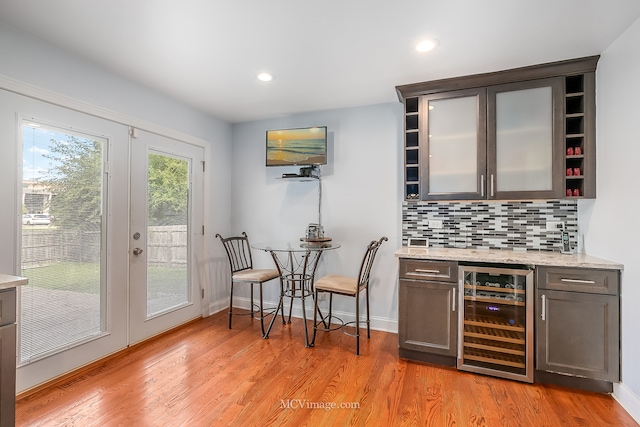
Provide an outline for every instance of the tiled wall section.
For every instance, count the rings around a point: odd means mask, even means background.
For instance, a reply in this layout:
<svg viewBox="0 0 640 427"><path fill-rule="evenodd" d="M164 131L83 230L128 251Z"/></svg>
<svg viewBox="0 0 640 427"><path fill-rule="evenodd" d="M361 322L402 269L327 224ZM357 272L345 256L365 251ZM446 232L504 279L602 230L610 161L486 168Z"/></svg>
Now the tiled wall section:
<svg viewBox="0 0 640 427"><path fill-rule="evenodd" d="M559 251L561 246L561 231L546 231L547 221L562 221L570 234L571 247L576 249L578 236L577 200L561 200L559 201L482 202L403 202L403 244L407 245L408 237L427 237L431 247L464 247L469 248ZM441 220L444 228L438 229L429 227L429 220Z"/></svg>

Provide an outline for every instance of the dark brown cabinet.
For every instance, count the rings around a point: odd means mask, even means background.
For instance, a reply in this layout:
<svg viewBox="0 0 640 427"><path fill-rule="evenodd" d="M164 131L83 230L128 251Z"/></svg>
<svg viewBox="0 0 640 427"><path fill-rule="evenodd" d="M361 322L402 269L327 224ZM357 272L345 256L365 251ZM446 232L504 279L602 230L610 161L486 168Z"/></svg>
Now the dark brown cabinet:
<svg viewBox="0 0 640 427"><path fill-rule="evenodd" d="M537 271L536 338L536 370L608 382L620 381L620 322L619 271L594 269L539 267Z"/></svg>
<svg viewBox="0 0 640 427"><path fill-rule="evenodd" d="M0 290L0 426L11 426L15 425L15 401L16 379L16 291L14 287L13 289Z"/></svg>
<svg viewBox="0 0 640 427"><path fill-rule="evenodd" d="M457 351L458 318L457 313L457 263L406 259L400 259L399 306L399 341L400 357L429 361L434 361L427 355L450 356L448 360L444 358L437 360L441 363L455 365L455 358Z"/></svg>
<svg viewBox="0 0 640 427"><path fill-rule="evenodd" d="M512 200L575 197L595 197L595 72L598 56L497 72L400 86L396 87L399 97L405 106L405 200L462 200L487 199Z"/></svg>

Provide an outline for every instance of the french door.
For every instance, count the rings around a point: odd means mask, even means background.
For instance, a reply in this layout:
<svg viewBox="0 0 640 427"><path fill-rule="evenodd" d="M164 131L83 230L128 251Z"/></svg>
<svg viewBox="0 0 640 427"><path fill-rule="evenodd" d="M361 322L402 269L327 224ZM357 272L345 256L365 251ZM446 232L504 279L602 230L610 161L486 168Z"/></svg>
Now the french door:
<svg viewBox="0 0 640 427"><path fill-rule="evenodd" d="M29 284L18 289L18 316L17 392L24 391L201 315L202 307L195 260L203 257L202 222L203 173L202 168L203 148L140 131L133 137L127 126L6 91L0 90L0 146L0 176L6 185L0 187L0 198L7 203L2 215L12 212L14 219L0 222L0 231L7 244L0 246L2 272L28 276ZM13 246L6 241L12 234L16 237Z"/></svg>
<svg viewBox="0 0 640 427"><path fill-rule="evenodd" d="M130 282L130 343L136 343L201 315L201 290L196 277L196 259L202 259L203 243L202 229L203 219L203 148L140 130L133 130L131 146L131 209L129 236Z"/></svg>
<svg viewBox="0 0 640 427"><path fill-rule="evenodd" d="M128 130L126 126L8 92L0 91L0 120L7 124L0 129L3 145L0 161L2 168L11 170L16 178L2 181L10 184L12 197L3 197L8 209L14 196L14 222L2 226L15 229L15 246L5 253L15 259L15 273L29 278L29 284L18 289L18 345L16 382L18 393L119 350L127 347L127 239L117 231L128 222Z"/></svg>

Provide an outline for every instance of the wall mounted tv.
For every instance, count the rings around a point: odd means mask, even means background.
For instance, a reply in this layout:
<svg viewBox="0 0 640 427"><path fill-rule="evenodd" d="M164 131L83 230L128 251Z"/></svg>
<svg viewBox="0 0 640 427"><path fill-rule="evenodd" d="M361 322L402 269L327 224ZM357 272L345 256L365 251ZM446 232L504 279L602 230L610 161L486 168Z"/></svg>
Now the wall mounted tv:
<svg viewBox="0 0 640 427"><path fill-rule="evenodd" d="M276 130L268 130L266 133L266 166L304 166L321 165L327 163L327 126Z"/></svg>

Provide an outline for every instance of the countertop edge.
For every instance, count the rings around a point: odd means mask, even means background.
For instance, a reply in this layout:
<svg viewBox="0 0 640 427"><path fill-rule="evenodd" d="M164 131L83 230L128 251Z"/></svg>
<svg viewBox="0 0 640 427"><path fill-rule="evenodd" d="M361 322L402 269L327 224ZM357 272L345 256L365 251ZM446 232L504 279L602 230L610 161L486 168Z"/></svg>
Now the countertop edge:
<svg viewBox="0 0 640 427"><path fill-rule="evenodd" d="M0 290L14 288L18 286L22 286L28 284L28 278L3 274L0 274Z"/></svg>
<svg viewBox="0 0 640 427"><path fill-rule="evenodd" d="M584 254L562 254L557 252L496 250L492 249L487 250L477 249L449 248L411 248L404 246L395 252L395 256L399 258L437 260L516 264L523 264L536 267L541 266L570 267L617 270L623 271L625 265Z"/></svg>

